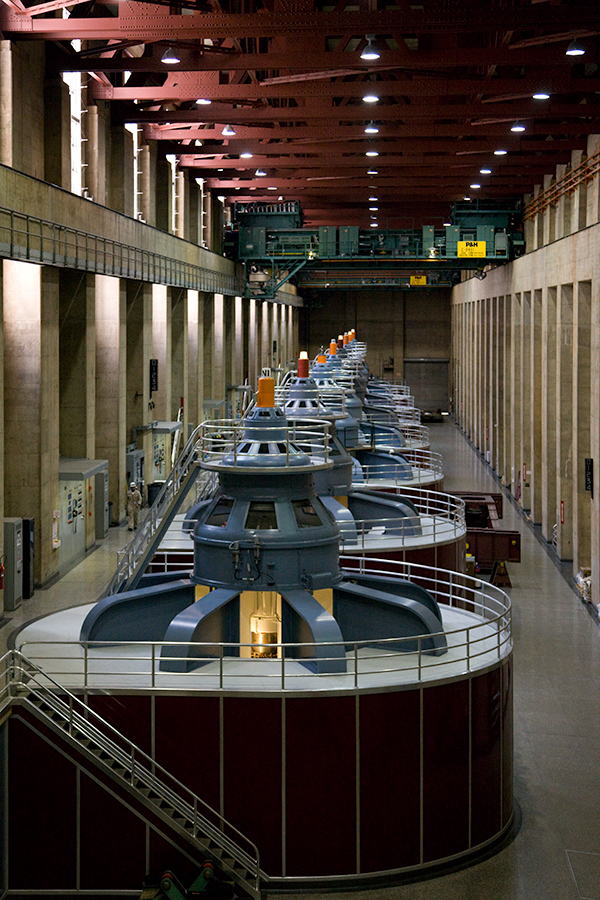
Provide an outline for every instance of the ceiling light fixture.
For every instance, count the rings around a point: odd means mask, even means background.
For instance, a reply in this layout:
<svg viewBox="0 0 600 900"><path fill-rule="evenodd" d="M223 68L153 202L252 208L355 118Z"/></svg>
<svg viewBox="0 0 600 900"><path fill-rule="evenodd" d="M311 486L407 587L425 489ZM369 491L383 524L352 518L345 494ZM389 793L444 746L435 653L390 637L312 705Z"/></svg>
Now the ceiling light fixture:
<svg viewBox="0 0 600 900"><path fill-rule="evenodd" d="M545 92L538 92L533 95L533 99L540 100L546 100L550 98L550 94Z"/></svg>
<svg viewBox="0 0 600 900"><path fill-rule="evenodd" d="M443 226L446 227L451 227L452 223L449 221L444 221Z"/></svg>
<svg viewBox="0 0 600 900"><path fill-rule="evenodd" d="M227 136L234 136L236 133L232 126L228 124L226 124L222 131L222 135Z"/></svg>
<svg viewBox="0 0 600 900"><path fill-rule="evenodd" d="M200 98L196 100L196 104L199 105L210 105L212 101L210 99L204 98Z"/></svg>
<svg viewBox="0 0 600 900"><path fill-rule="evenodd" d="M267 190L273 191L277 190L277 187L275 186L268 186Z"/></svg>
<svg viewBox="0 0 600 900"><path fill-rule="evenodd" d="M379 98L376 94L372 93L370 93L363 96L363 102L368 103L375 103L379 102Z"/></svg>
<svg viewBox="0 0 600 900"><path fill-rule="evenodd" d="M263 177L266 176L266 172L263 169L259 168L255 171L255 176L259 177Z"/></svg>
<svg viewBox="0 0 600 900"><path fill-rule="evenodd" d="M471 200L470 196L466 196L466 194L463 198L463 200L468 201L470 201Z"/></svg>
<svg viewBox="0 0 600 900"><path fill-rule="evenodd" d="M377 47L374 43L375 35L366 35L367 44L362 51L359 57L364 60L375 60L380 58L380 54Z"/></svg>
<svg viewBox="0 0 600 900"><path fill-rule="evenodd" d="M470 184L470 188L473 189L480 189L481 187L481 185L477 183L472 183L474 184Z"/></svg>
<svg viewBox="0 0 600 900"><path fill-rule="evenodd" d="M483 175L491 174L492 172L492 170L488 168L483 168L481 169L480 170L480 174L485 174Z"/></svg>
<svg viewBox="0 0 600 900"><path fill-rule="evenodd" d="M526 127L522 122L518 121L511 126L511 131L519 133L520 132L524 132L526 129Z"/></svg>
<svg viewBox="0 0 600 900"><path fill-rule="evenodd" d="M374 150L368 150L365 155L368 157L376 157L379 155L378 151Z"/></svg>
<svg viewBox="0 0 600 900"><path fill-rule="evenodd" d="M376 222L372 222L369 227L376 228L378 227L378 223Z"/></svg>
<svg viewBox="0 0 600 900"><path fill-rule="evenodd" d="M378 211L378 206L370 206L369 209L371 211Z"/></svg>
<svg viewBox="0 0 600 900"><path fill-rule="evenodd" d="M247 151L240 154L240 158L245 159L249 159L253 157L253 153Z"/></svg>
<svg viewBox="0 0 600 900"><path fill-rule="evenodd" d="M168 65L176 64L180 62L180 58L179 57L172 47L168 47L166 51L162 55L161 62Z"/></svg>
<svg viewBox="0 0 600 900"><path fill-rule="evenodd" d="M376 196L371 196L367 199L372 202L373 201L377 201L378 199L378 197Z"/></svg>
<svg viewBox="0 0 600 900"><path fill-rule="evenodd" d="M498 149L494 151L494 155L501 156L505 155L507 154L507 150L503 149Z"/></svg>
<svg viewBox="0 0 600 900"><path fill-rule="evenodd" d="M200 140L196 139L193 144L197 147L201 147L203 142Z"/></svg>
<svg viewBox="0 0 600 900"><path fill-rule="evenodd" d="M565 54L573 57L584 55L585 49L580 42L576 38L569 43Z"/></svg>
<svg viewBox="0 0 600 900"><path fill-rule="evenodd" d="M366 126L364 130L366 134L375 134L379 132L379 128L377 127L373 121L370 121Z"/></svg>
<svg viewBox="0 0 600 900"><path fill-rule="evenodd" d="M370 175L375 175L379 174L377 169L372 168L368 170L367 174Z"/></svg>

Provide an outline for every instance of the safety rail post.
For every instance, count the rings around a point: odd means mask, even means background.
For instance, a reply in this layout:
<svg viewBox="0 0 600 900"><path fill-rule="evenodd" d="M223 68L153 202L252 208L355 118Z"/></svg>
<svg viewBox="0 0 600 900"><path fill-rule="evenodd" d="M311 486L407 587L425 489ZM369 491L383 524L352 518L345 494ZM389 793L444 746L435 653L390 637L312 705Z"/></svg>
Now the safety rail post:
<svg viewBox="0 0 600 900"><path fill-rule="evenodd" d="M156 645L153 641L151 651L151 685L153 689L156 685L155 686L156 667Z"/></svg>
<svg viewBox="0 0 600 900"><path fill-rule="evenodd" d="M219 656L219 688L223 690L224 668L224 648L222 642L219 646L220 653Z"/></svg>
<svg viewBox="0 0 600 900"><path fill-rule="evenodd" d="M89 652L89 648L88 643L86 640L84 643L84 687L87 688L88 684L88 674Z"/></svg>
<svg viewBox="0 0 600 900"><path fill-rule="evenodd" d="M466 628L466 654L467 668L467 672L471 673L471 648L470 641L471 629L468 625Z"/></svg>
<svg viewBox="0 0 600 900"><path fill-rule="evenodd" d="M285 658L286 660L285 651L286 645L282 643L281 648L281 689L285 691Z"/></svg>
<svg viewBox="0 0 600 900"><path fill-rule="evenodd" d="M69 698L69 728L68 732L70 736L72 736L73 722L73 698L71 695Z"/></svg>
<svg viewBox="0 0 600 900"><path fill-rule="evenodd" d="M354 644L354 684L355 688L358 688L358 644L356 641Z"/></svg>
<svg viewBox="0 0 600 900"><path fill-rule="evenodd" d="M418 635L418 682L421 683L422 679L422 636Z"/></svg>

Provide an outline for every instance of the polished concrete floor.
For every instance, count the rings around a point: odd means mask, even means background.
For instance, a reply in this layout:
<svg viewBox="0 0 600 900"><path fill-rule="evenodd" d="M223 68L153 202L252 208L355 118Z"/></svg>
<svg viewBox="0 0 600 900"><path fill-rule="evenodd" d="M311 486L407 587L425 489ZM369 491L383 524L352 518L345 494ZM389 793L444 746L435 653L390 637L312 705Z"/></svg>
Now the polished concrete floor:
<svg viewBox="0 0 600 900"><path fill-rule="evenodd" d="M522 809L522 828L513 843L491 859L445 877L405 886L352 894L358 900L431 900L600 900L600 767L596 758L600 751L600 628L561 575L557 567L518 512L505 500L504 524L510 528L519 528L522 534L522 563L510 567L515 643L515 795ZM51 611L94 601L110 578L116 563L116 551L131 537L126 528L112 528L104 544L48 590L39 590L15 612L6 614L9 620L0 631L0 645L5 648L8 635L23 623ZM500 490L491 473L451 422L431 426L432 450L443 452L446 490Z"/></svg>

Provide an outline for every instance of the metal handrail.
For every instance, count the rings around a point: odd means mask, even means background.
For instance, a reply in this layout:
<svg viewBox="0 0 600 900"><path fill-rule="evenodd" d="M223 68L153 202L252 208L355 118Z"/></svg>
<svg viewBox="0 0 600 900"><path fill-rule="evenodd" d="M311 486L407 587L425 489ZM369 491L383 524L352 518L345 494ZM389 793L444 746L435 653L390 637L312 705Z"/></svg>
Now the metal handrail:
<svg viewBox="0 0 600 900"><path fill-rule="evenodd" d="M433 480L440 480L443 476L442 454L427 450L407 448L403 448L396 452L412 466L412 479L420 483L429 483ZM398 473L398 467L401 467L401 460L395 463L392 453L384 464L361 464L361 469L363 481L353 481L355 487L364 484L382 482L389 482L401 488L406 481Z"/></svg>
<svg viewBox="0 0 600 900"><path fill-rule="evenodd" d="M240 452L240 448L247 443L273 443L284 446L281 455L288 466L291 457L301 450L311 459L308 464L312 468L329 462L331 436L329 422L317 418L307 417L292 422L282 419L282 424L277 426L270 441L261 436L256 438L249 432L247 419L232 419L212 420L199 425L198 452L202 467L219 469L226 465L228 469L243 468L247 465L247 456ZM276 438L277 433L283 434L283 438ZM305 467L301 466L294 470L299 471ZM264 435L262 430L256 433Z"/></svg>
<svg viewBox="0 0 600 900"><path fill-rule="evenodd" d="M253 876L255 889L260 890L261 873L258 847L237 828L181 782L153 758L127 738L78 697L70 692L50 675L17 650L10 650L0 660L4 667L0 675L4 688L12 698L31 703L32 695L51 708L68 726L68 735L79 743L83 737L95 745L114 762L126 771L121 776L131 786L148 788L193 824L193 838L200 834L209 837L217 846L228 853ZM246 850L235 840L228 836L226 832L233 834L247 846ZM36 704L32 704L39 712L44 713ZM47 718L55 721L52 716L45 714Z"/></svg>
<svg viewBox="0 0 600 900"><path fill-rule="evenodd" d="M192 289L215 291L230 295L243 293L243 279L220 272L106 237L59 224L0 206L0 256L79 269ZM8 253L1 251L2 244L8 248Z"/></svg>
<svg viewBox="0 0 600 900"><path fill-rule="evenodd" d="M117 593L128 578L135 572L137 565L150 543L158 528L167 507L179 490L182 482L189 470L190 466L196 464L198 438L203 426L199 425L192 433L163 485L136 535L122 550L118 551L118 563L116 572L110 582L106 592L107 596ZM205 478L206 482L214 485L214 480L207 474Z"/></svg>
<svg viewBox="0 0 600 900"><path fill-rule="evenodd" d="M372 687L382 676L411 678L421 682L450 677L462 671L471 671L479 664L492 664L504 658L512 649L510 599L500 588L479 579L450 570L438 569L409 562L346 555L343 560L342 574L350 579L362 574L400 578L420 584L443 606L467 612L464 622L454 628L446 628L443 633L453 651L450 657L427 654L433 635L337 642L277 643L278 659L258 660L250 658L252 644L214 641L194 643L194 664L206 663L208 668L183 672L160 672L159 663L163 648L188 647L188 642L111 642L111 661L133 663L133 668L112 673L106 671L105 642L25 641L20 647L42 660L43 666L65 664L64 670L51 669L54 674L75 677L77 685L89 689L105 689L113 678L112 689L126 687L128 677L143 678L142 687L158 692L187 691L249 691L258 681L257 691L271 682L273 691L305 690L310 678L310 689L322 691ZM298 652L317 646L321 649L345 647L348 667L346 672L322 673L307 672L297 660ZM52 649L67 648L55 655L49 654ZM74 660L79 660L80 672L74 671ZM417 641L417 649L402 650L403 646L413 646ZM321 663L329 658L319 655ZM204 646L207 655L199 655ZM137 679L133 686L141 687Z"/></svg>

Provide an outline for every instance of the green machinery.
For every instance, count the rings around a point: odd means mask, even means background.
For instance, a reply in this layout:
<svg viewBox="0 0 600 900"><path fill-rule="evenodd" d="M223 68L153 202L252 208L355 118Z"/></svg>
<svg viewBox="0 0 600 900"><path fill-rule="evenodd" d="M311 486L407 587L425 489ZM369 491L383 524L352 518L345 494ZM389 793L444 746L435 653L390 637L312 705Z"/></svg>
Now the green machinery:
<svg viewBox="0 0 600 900"><path fill-rule="evenodd" d="M171 871L166 871L161 878L158 885L145 884L139 900L164 900L169 897L173 900L187 900L187 898L201 896L207 900L231 900L235 896L232 883L222 881L216 878L213 866L210 862L205 862L199 873L187 890Z"/></svg>
<svg viewBox="0 0 600 900"><path fill-rule="evenodd" d="M454 204L449 224L441 226L425 225L418 229L361 229L357 226L333 225L304 228L301 206L297 200L277 203L234 203L233 227L225 233L225 251L227 255L246 263L248 294L268 299L290 278L295 278L300 287L362 287L366 285L431 287L457 283L462 269L474 269L481 275L486 266L507 262L524 253L524 245L519 201L468 201Z"/></svg>

